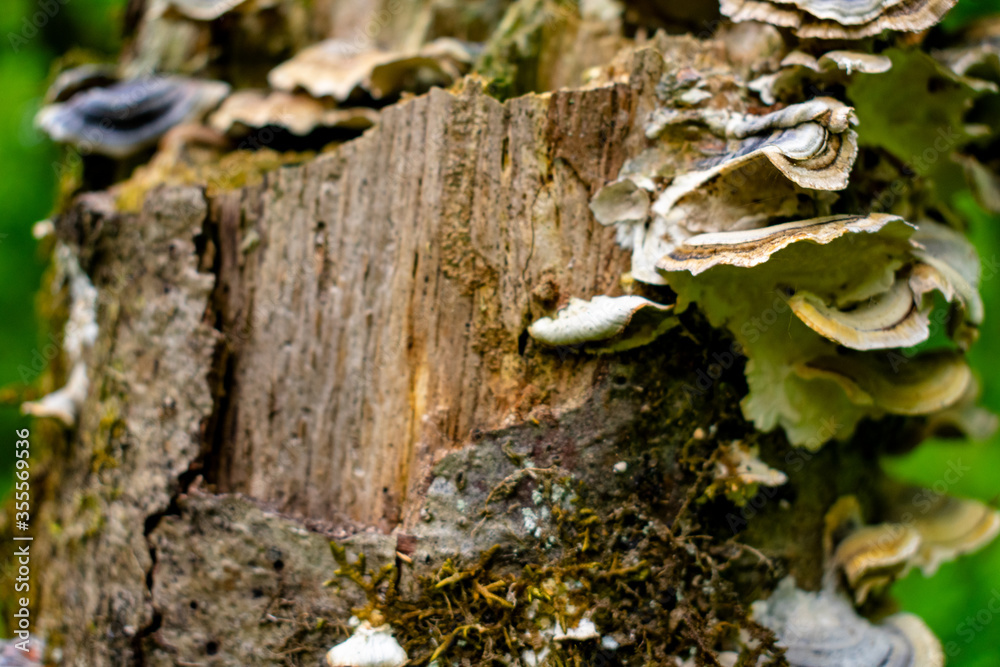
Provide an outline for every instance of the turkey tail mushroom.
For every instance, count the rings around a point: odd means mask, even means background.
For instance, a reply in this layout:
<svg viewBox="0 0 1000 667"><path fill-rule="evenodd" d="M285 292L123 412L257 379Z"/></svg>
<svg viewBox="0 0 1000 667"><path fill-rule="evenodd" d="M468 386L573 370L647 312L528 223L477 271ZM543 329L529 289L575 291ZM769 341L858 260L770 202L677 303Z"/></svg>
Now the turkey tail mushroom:
<svg viewBox="0 0 1000 667"><path fill-rule="evenodd" d="M178 77L152 77L118 83L102 88L93 88L75 95L66 102L45 107L37 114L36 123L56 141L74 145L84 152L92 152L119 159L124 159L154 145L172 128L182 123L199 119L208 111L218 105L229 92L229 84Z"/></svg>
<svg viewBox="0 0 1000 667"><path fill-rule="evenodd" d="M858 615L849 601L837 593L826 589L813 593L797 588L793 579L789 577L781 582L770 598L752 604L754 620L775 632L779 640L778 645L786 649L784 657L791 667L844 667L850 665L892 667L944 667L944 657L940 642L919 618L910 614L897 614L876 625Z"/></svg>
<svg viewBox="0 0 1000 667"><path fill-rule="evenodd" d="M932 27L956 4L957 0L792 0L788 2L780 0L721 0L721 12L735 21L758 21L792 29L801 38L834 39L857 39L877 35L886 30L916 32Z"/></svg>

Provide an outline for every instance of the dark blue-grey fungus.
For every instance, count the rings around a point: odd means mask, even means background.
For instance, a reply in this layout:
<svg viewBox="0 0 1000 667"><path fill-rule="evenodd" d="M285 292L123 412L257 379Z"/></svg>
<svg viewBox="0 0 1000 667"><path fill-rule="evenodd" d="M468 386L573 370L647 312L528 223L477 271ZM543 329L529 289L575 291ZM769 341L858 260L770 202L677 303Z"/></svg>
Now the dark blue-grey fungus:
<svg viewBox="0 0 1000 667"><path fill-rule="evenodd" d="M110 65L96 64L87 64L65 70L58 74L46 92L44 100L46 104L65 102L84 90L96 87L105 87L116 83L118 79L114 67Z"/></svg>
<svg viewBox="0 0 1000 667"><path fill-rule="evenodd" d="M178 124L199 120L229 93L229 85L216 81L205 81L180 77L150 77L122 82L105 87L89 89L74 96L65 103L48 105L39 112L35 123L56 141L74 145L83 153L95 153L121 159L155 145L165 133Z"/></svg>

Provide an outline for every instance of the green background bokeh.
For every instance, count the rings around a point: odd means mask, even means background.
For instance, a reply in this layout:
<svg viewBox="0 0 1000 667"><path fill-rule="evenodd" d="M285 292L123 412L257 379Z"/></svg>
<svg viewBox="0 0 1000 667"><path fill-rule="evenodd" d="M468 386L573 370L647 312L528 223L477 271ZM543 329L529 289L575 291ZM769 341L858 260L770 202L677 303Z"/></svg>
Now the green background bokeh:
<svg viewBox="0 0 1000 667"><path fill-rule="evenodd" d="M28 368L47 342L38 328L33 305L44 266L30 232L33 223L48 216L54 200L58 151L33 128L32 119L40 104L53 59L75 46L112 57L118 50L124 0L4 0L0 20L0 290L0 386L23 382L21 369ZM893 588L903 607L923 617L943 641L952 667L1000 667L1000 614L989 609L1000 609L1000 540L987 549L943 566L932 579L915 572ZM928 442L904 458L884 461L887 468L898 477L929 486L939 482L952 462L972 468L947 491L995 503L1000 489L1000 439L977 444ZM984 404L1000 414L1000 275L989 269L982 287L988 323L971 355L984 387ZM967 194L955 203L969 222L972 236L988 268L1000 262L1000 218L983 213ZM977 15L1000 11L1000 0L961 0L944 22L947 29L956 29ZM0 406L0 436L13 446L15 429L29 426L13 406ZM14 456L0 456L0 494L5 496L10 487ZM58 7L51 17L43 7Z"/></svg>

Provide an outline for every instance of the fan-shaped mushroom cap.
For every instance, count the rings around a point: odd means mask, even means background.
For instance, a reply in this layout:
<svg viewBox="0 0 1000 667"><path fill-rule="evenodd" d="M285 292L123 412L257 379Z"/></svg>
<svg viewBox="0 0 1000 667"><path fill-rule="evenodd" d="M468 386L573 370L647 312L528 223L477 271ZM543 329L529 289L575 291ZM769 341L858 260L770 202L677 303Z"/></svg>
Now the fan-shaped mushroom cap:
<svg viewBox="0 0 1000 667"><path fill-rule="evenodd" d="M798 96L813 82L833 83L845 81L855 73L882 73L891 69L891 60L885 56L859 52L838 50L826 53L817 58L800 51L794 51L785 56L778 71L760 76L747 84L748 88L758 93L765 104L773 104L782 99Z"/></svg>
<svg viewBox="0 0 1000 667"><path fill-rule="evenodd" d="M346 101L356 90L364 89L377 99L406 90L434 85L448 85L458 78L471 62L468 50L461 48L461 43L451 39L435 40L414 53L404 53L374 50L358 52L350 43L335 39L321 42L302 51L270 72L267 79L274 88L291 92L302 88L316 98L329 96L340 102Z"/></svg>
<svg viewBox="0 0 1000 667"><path fill-rule="evenodd" d="M640 296L624 296L618 297L598 296L588 301L572 298L569 305L561 310L553 317L540 318L528 328L529 334L541 343L551 346L564 346L581 345L593 352L619 352L650 343L677 323L672 314L672 306L658 304Z"/></svg>
<svg viewBox="0 0 1000 667"><path fill-rule="evenodd" d="M868 216L850 215L832 216L785 223L757 229L703 234L691 237L660 260L657 265L661 271L670 272L684 271L696 276L714 267L725 265L746 268L754 267L766 262L776 253L794 244L802 242L823 245L850 234L878 234L880 238L890 242L908 239L915 228L898 216L875 213Z"/></svg>
<svg viewBox="0 0 1000 667"><path fill-rule="evenodd" d="M247 0L168 0L168 6L189 18L202 21L210 21L218 18L238 6L243 4Z"/></svg>
<svg viewBox="0 0 1000 667"><path fill-rule="evenodd" d="M922 428L923 439L934 437L943 438L956 437L982 442L986 441L993 437L1000 426L1000 417L978 404L981 392L980 384L974 379L963 397L954 406L929 416Z"/></svg>
<svg viewBox="0 0 1000 667"><path fill-rule="evenodd" d="M817 61L820 70L835 67L849 75L853 72L868 73L882 73L891 69L891 59L882 55L842 50L835 50L823 54Z"/></svg>
<svg viewBox="0 0 1000 667"><path fill-rule="evenodd" d="M378 99L404 91L422 91L434 85L446 86L457 80L472 66L474 58L467 44L453 38L441 37L425 45L415 54L402 54L396 58L376 65L370 73L369 89L373 97Z"/></svg>
<svg viewBox="0 0 1000 667"><path fill-rule="evenodd" d="M760 21L779 26L793 28L799 37L827 39L855 39L875 35L885 30L907 31L912 32L927 29L938 22L958 0L721 0L721 12L735 21Z"/></svg>
<svg viewBox="0 0 1000 667"><path fill-rule="evenodd" d="M862 350L911 347L927 340L930 334L930 312L933 305L932 292L938 291L949 301L958 301L966 318L959 323L952 322L953 336L964 347L975 335L975 327L982 321L983 307L977 288L979 277L975 250L967 240L955 231L933 222L924 222L911 237L913 247L911 254L922 261L912 264L908 271L899 273L890 289L855 302L836 305L807 292L798 292L789 299L789 304L797 316L812 329L829 339L853 349Z"/></svg>
<svg viewBox="0 0 1000 667"><path fill-rule="evenodd" d="M941 564L953 560L963 554L971 553L988 544L1000 534L1000 512L976 500L955 498L948 496L937 496L933 505L929 510L918 515L913 524L921 538L919 551L910 561L912 565L918 567L928 576L933 575Z"/></svg>
<svg viewBox="0 0 1000 667"><path fill-rule="evenodd" d="M960 353L930 353L908 358L894 352L852 352L840 350L835 343L862 349L882 349L927 339L925 286L913 280L922 263L914 255L927 249L912 240L916 228L895 215L875 214L868 216L834 216L749 230L697 235L686 240L658 260L657 266L678 296L679 310L695 302L714 326L729 326L749 359L746 368L750 392L743 402L744 414L763 431L782 425L791 442L816 449L829 439L847 437L861 418L886 414L925 415L953 406L965 395L972 376ZM947 297L948 281L939 282Z"/></svg>
<svg viewBox="0 0 1000 667"><path fill-rule="evenodd" d="M774 130L792 128L813 121L835 133L843 133L858 122L852 108L832 98L820 97L809 101L787 107L761 116L745 115L734 116L727 122L726 135L741 139L756 134L760 134Z"/></svg>
<svg viewBox="0 0 1000 667"><path fill-rule="evenodd" d="M839 354L816 358L797 365L794 372L803 379L823 379L836 381L855 405L879 407L890 413L905 415L926 415L953 405L963 397L972 380L972 373L962 356L949 351L926 352L910 359L902 357L886 359L880 355Z"/></svg>
<svg viewBox="0 0 1000 667"><path fill-rule="evenodd" d="M799 292L790 297L789 304L796 316L816 332L829 339L856 350L886 349L910 347L925 341L929 336L929 307L921 308L907 278L897 278L890 289L846 310L839 309L817 296L805 291Z"/></svg>
<svg viewBox="0 0 1000 667"><path fill-rule="evenodd" d="M373 628L369 622L365 620L355 631L350 638L330 649L326 656L326 664L330 667L400 667L406 663L408 659L406 652L392 636L392 631L389 625L383 625Z"/></svg>
<svg viewBox="0 0 1000 667"><path fill-rule="evenodd" d="M339 40L328 40L312 46L298 53L290 60L278 66L269 73L268 80L271 86L280 90L291 91L303 89L316 98L330 96L339 101L344 101L365 82L375 66L396 56L390 53L381 51L370 51L356 52L349 43Z"/></svg>
<svg viewBox="0 0 1000 667"><path fill-rule="evenodd" d="M861 528L851 533L838 544L831 560L830 567L841 570L854 593L855 603L862 604L873 589L884 587L907 568L911 558L917 554L921 544L921 535L914 527L904 524L881 524Z"/></svg>
<svg viewBox="0 0 1000 667"><path fill-rule="evenodd" d="M930 577L942 562L950 561L963 554L973 552L993 540L1000 531L1000 512L974 500L959 499L911 487L900 487L888 501L890 522L869 526L861 526L860 507L855 496L846 496L839 499L825 516L824 548L827 560L828 576L842 572L859 605L863 603L872 589L885 586L914 567L920 567ZM827 578L828 585L835 580Z"/></svg>
<svg viewBox="0 0 1000 667"><path fill-rule="evenodd" d="M178 77L155 77L124 82L103 88L94 88L78 94L65 103L47 106L40 111L36 123L56 141L74 144L79 148L121 159L153 145L170 129L178 124L199 118L219 103L229 90L229 86L223 82L197 80Z"/></svg>
<svg viewBox="0 0 1000 667"><path fill-rule="evenodd" d="M1000 91L1000 30L995 18L986 18L966 32L962 45L934 52L934 57L962 80L977 90L995 92Z"/></svg>
<svg viewBox="0 0 1000 667"><path fill-rule="evenodd" d="M737 116L726 121L726 134L742 140L734 149L724 155L705 162L702 169L677 176L657 199L652 211L665 216L682 197L716 177L745 167L758 160L766 159L788 179L799 186L821 190L840 190L847 186L849 174L857 154L857 134L848 128L856 122L852 109L831 98L818 98L809 102L792 106L764 116Z"/></svg>
<svg viewBox="0 0 1000 667"><path fill-rule="evenodd" d="M776 632L780 645L786 648L785 658L792 667L835 667L879 665L883 667L944 667L944 658L940 643L920 619L910 614L897 614L876 626L857 614L848 600L828 590L812 593L797 588L793 579L789 577L782 581L769 599L752 603L754 620Z"/></svg>
<svg viewBox="0 0 1000 667"><path fill-rule="evenodd" d="M209 118L209 125L218 131L229 134L242 134L249 128L262 128L268 126L281 127L296 135L303 136L321 127L355 130L364 130L374 125L378 118L378 111L368 108L350 108L344 109L330 108L312 97L277 91L269 93L253 90L243 90L230 95Z"/></svg>
<svg viewBox="0 0 1000 667"><path fill-rule="evenodd" d="M951 301L952 291L964 308L968 321L974 325L981 324L984 314L984 308L978 289L980 278L980 262L976 250L964 235L948 227L931 221L926 220L919 223L916 231L912 238L915 243L914 256L935 269L943 280L935 279L943 287L936 287Z"/></svg>

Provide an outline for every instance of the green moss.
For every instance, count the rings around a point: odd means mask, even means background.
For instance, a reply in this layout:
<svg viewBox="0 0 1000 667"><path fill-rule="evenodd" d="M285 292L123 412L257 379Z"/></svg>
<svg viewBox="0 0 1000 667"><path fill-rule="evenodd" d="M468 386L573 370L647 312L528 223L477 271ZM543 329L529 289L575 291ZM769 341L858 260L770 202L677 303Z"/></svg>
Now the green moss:
<svg viewBox="0 0 1000 667"><path fill-rule="evenodd" d="M579 20L578 3L565 0L521 0L510 6L503 20L486 45L475 67L475 71L490 81L485 91L500 101L533 92L540 92L548 89L549 67L547 60L559 52L552 43L566 33L568 25Z"/></svg>

